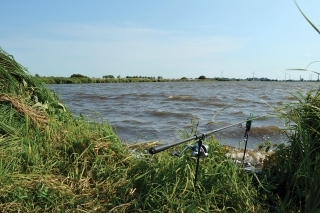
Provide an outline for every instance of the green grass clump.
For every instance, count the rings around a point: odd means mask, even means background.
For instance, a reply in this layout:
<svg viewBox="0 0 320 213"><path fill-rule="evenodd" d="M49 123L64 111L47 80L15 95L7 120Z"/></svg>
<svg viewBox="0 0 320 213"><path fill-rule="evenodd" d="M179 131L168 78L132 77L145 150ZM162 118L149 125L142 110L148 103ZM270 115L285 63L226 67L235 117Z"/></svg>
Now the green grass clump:
<svg viewBox="0 0 320 213"><path fill-rule="evenodd" d="M135 191L140 195L139 208L150 210L157 212L268 212L267 197L269 193L261 184L257 183L257 177L253 174L244 171L225 156L226 150L213 138L208 138L205 143L209 145L210 154L209 158L201 159L197 187L194 186L196 159L189 154L185 154L180 157L173 157L166 152L156 154L147 161L140 161L140 165L133 170L133 176L135 184L141 186ZM144 165L146 172L141 175L136 169L140 170ZM264 180L259 180L264 183Z"/></svg>
<svg viewBox="0 0 320 213"><path fill-rule="evenodd" d="M90 210L107 209L122 204L123 201L130 200L126 191L130 189L130 182L127 181L127 169L131 163L131 159L127 150L122 146L118 138L109 126L96 123L92 124L84 121L68 118L61 122L52 121L47 125L45 129L33 128L27 129L28 133L24 132L19 132L23 135L14 135L15 141L8 141L1 151L1 194L1 208L6 211L11 211L19 209L24 212L35 211L50 211L54 212L66 209L73 210ZM27 118L21 129L28 128L28 122Z"/></svg>
<svg viewBox="0 0 320 213"><path fill-rule="evenodd" d="M196 188L193 184L196 159L187 154L180 157L172 157L167 151L153 155L145 154L144 150L136 150L136 154L121 142L109 124L85 119L81 117L75 118L59 101L58 97L36 78L31 76L26 69L15 61L12 56L0 49L0 207L0 212L268 212L269 207L267 202L270 197L270 187L263 178L258 179L256 175L246 172L234 164L226 156L226 150L213 138L208 138L205 143L210 146L210 156L200 161L200 173Z"/></svg>
<svg viewBox="0 0 320 213"><path fill-rule="evenodd" d="M294 211L295 212L319 212L320 206L320 183L319 179L320 175L320 90L315 91L301 92L296 95L297 101L286 105L279 116L287 123L288 131L288 145L280 145L272 158L275 162L275 166L271 169L271 173L274 179L274 183L277 187L275 191L280 197L281 203L278 208L282 212Z"/></svg>

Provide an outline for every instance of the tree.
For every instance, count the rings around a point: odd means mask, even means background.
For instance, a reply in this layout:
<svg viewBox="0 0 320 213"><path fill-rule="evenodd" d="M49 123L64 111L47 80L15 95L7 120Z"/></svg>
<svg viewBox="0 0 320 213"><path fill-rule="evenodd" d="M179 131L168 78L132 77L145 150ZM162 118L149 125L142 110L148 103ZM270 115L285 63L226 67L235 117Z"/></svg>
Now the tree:
<svg viewBox="0 0 320 213"><path fill-rule="evenodd" d="M73 74L72 73L71 78L87 78L89 77L79 74Z"/></svg>
<svg viewBox="0 0 320 213"><path fill-rule="evenodd" d="M197 79L205 79L207 78L203 75L202 75Z"/></svg>
<svg viewBox="0 0 320 213"><path fill-rule="evenodd" d="M112 75L107 75L103 76L103 78L114 78L114 76Z"/></svg>

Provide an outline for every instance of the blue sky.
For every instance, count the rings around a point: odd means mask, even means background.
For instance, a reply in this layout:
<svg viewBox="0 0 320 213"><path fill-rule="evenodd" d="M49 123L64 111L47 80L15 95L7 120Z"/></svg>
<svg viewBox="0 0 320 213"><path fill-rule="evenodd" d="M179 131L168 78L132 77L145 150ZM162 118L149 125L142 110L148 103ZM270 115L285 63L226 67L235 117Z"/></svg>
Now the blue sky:
<svg viewBox="0 0 320 213"><path fill-rule="evenodd" d="M320 61L320 36L307 22L302 16L292 0L244 0L240 1L222 0L218 1L210 0L189 1L185 0L171 0L153 1L149 0L123 1L82 0L74 1L65 0L45 1L37 1L33 0L23 1L14 0L10 1L1 0L0 15L0 47L14 56L16 60L28 69L30 73L42 76L63 76L68 77L74 74L81 74L91 77L101 77L105 75L124 76L161 76L165 78L196 78L202 75L209 77L245 78L250 77L266 77L272 79L292 79L297 80L301 77L305 79L317 79L316 74L309 72L285 71L289 68L305 68L311 61ZM298 5L316 26L320 28L320 0L299 0ZM309 69L320 73L320 63L313 63Z"/></svg>

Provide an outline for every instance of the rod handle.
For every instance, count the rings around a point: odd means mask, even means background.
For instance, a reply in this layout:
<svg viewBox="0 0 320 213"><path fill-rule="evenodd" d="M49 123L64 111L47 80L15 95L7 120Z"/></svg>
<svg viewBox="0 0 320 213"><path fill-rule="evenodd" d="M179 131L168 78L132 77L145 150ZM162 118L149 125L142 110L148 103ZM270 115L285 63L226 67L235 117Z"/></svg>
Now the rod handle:
<svg viewBox="0 0 320 213"><path fill-rule="evenodd" d="M163 151L171 147L173 145L169 144L162 144L164 145L155 146L157 147L152 147L149 149L149 153L151 154L155 154L159 152Z"/></svg>

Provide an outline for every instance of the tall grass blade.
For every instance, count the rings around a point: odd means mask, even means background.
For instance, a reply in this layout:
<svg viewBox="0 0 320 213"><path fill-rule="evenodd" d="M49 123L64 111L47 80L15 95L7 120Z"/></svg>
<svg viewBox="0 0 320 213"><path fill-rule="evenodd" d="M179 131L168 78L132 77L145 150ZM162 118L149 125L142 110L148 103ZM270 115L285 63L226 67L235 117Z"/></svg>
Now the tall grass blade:
<svg viewBox="0 0 320 213"><path fill-rule="evenodd" d="M311 26L320 34L320 30L312 23L302 11L295 0L294 1L297 7L301 13Z"/></svg>

